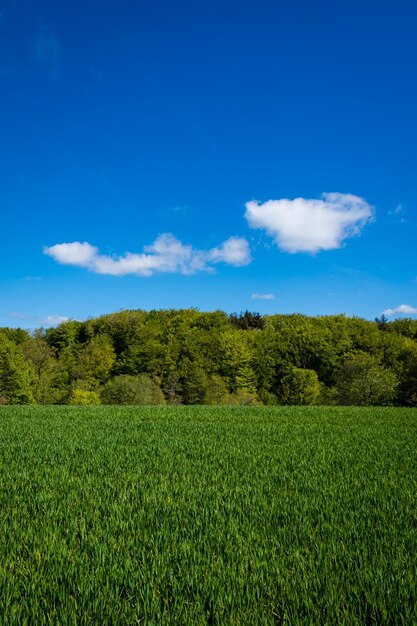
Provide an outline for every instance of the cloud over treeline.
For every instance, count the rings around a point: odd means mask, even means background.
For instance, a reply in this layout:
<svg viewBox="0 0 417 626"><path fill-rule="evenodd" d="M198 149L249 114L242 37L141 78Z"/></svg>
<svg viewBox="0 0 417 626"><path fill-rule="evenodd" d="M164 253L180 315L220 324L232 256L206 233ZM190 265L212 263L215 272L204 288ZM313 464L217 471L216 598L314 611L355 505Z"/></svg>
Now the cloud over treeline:
<svg viewBox="0 0 417 626"><path fill-rule="evenodd" d="M241 237L231 237L217 247L205 251L196 249L189 245L185 245L170 233L166 233L157 237L153 244L144 247L143 253L134 253L128 252L120 256L102 255L98 248L87 242L79 242L63 243L44 248L44 253L52 258L60 264L76 266L85 268L95 273L117 276L129 275L151 276L158 273L179 273L185 275L205 271L213 271L213 266L219 263L223 263L234 266L243 266L249 264L251 260L249 245L246 239Z"/></svg>
<svg viewBox="0 0 417 626"><path fill-rule="evenodd" d="M384 311L383 312L384 315L388 316L392 316L397 314L412 315L416 315L417 313L417 307L412 306L407 304L402 304L394 308L389 308Z"/></svg>

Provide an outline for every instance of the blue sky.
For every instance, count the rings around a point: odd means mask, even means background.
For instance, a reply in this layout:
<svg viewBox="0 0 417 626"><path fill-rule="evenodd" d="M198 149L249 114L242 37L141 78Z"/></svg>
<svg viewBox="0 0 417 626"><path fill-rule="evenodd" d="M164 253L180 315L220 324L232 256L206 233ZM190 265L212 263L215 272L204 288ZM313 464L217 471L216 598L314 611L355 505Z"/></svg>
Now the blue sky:
<svg viewBox="0 0 417 626"><path fill-rule="evenodd" d="M0 203L1 214L0 325L34 327L68 317L78 319L127 308L220 308L230 312L248 309L263 313L348 314L372 319L387 310L390 316L417 314L416 212L417 80L417 6L412 0L395 2L246 1L107 2L4 0L0 2Z"/></svg>

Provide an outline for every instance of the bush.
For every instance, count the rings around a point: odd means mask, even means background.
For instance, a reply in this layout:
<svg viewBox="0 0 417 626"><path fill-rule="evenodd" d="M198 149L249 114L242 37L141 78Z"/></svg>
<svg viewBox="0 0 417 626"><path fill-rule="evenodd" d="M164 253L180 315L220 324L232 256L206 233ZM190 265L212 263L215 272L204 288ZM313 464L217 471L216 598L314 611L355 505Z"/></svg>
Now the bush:
<svg viewBox="0 0 417 626"><path fill-rule="evenodd" d="M68 404L73 405L79 405L83 406L90 405L97 405L101 404L100 397L97 392L77 388L72 390L71 394L68 401Z"/></svg>
<svg viewBox="0 0 417 626"><path fill-rule="evenodd" d="M248 406L253 406L261 404L256 394L248 392L244 390L239 390L230 394L224 399L223 404L229 405Z"/></svg>
<svg viewBox="0 0 417 626"><path fill-rule="evenodd" d="M321 391L319 380L317 374L314 370L293 367L282 377L281 384L280 400L282 404L293 405L308 405L317 404Z"/></svg>
<svg viewBox="0 0 417 626"><path fill-rule="evenodd" d="M146 374L140 374L136 376L126 375L120 375L107 382L103 389L101 396L104 404L137 405L158 405L165 404L165 398L163 393L156 381Z"/></svg>

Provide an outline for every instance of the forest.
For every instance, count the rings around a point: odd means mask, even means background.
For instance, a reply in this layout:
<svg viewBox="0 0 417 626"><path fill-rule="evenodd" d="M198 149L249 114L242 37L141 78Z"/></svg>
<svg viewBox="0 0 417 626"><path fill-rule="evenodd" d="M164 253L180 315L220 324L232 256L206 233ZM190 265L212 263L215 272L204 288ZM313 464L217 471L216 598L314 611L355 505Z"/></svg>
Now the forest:
<svg viewBox="0 0 417 626"><path fill-rule="evenodd" d="M0 404L62 404L85 405L111 404L138 405L182 404L189 405L377 405L417 406L417 320L406 318L389 321L384 315L372 321L343 315L309 317L299 314L264 315L249 311L229 315L222 311L204 312L194 309L179 310L127 310L81 321L69 320L55 327L30 331L18 328L0 328Z"/></svg>

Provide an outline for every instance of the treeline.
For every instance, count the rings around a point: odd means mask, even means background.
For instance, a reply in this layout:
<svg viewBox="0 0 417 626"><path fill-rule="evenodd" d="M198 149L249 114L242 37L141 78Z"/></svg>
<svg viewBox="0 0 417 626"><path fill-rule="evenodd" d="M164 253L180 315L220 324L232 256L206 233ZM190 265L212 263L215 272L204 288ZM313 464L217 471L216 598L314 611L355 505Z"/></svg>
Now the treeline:
<svg viewBox="0 0 417 626"><path fill-rule="evenodd" d="M307 317L299 314L263 316L248 312L230 315L220 311L202 313L193 309L185 310L125 311L99 317L84 322L68 321L55 328L39 329L31 333L21 329L0 328L0 404L266 404L337 404L417 406L417 320L403 319L389 322L383 317L372 322L357 317L335 316Z"/></svg>

